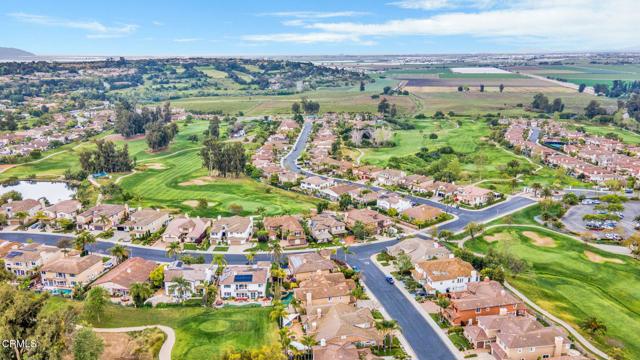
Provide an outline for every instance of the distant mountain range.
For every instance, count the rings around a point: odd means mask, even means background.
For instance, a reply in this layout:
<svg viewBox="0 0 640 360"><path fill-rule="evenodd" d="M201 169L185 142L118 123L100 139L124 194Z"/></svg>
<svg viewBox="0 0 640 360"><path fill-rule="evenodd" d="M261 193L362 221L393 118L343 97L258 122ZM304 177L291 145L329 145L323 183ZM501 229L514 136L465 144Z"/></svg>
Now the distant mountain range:
<svg viewBox="0 0 640 360"><path fill-rule="evenodd" d="M36 55L30 52L15 48L1 47L0 48L0 59L7 59L25 57L31 57L36 56Z"/></svg>

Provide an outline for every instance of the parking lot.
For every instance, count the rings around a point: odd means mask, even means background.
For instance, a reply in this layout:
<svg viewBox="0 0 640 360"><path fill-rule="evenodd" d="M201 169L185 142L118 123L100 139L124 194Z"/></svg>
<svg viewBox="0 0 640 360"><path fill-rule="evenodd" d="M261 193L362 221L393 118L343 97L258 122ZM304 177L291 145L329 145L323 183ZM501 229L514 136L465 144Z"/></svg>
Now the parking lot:
<svg viewBox="0 0 640 360"><path fill-rule="evenodd" d="M580 204L570 208L562 219L562 221L565 225L566 229L578 233L590 232L599 239L603 233L612 232L612 230L591 230L587 229L586 224L587 222L583 220L583 216L589 214L595 214L598 212L594 208L595 204L587 205ZM625 209L622 213L625 218L618 220L618 226L624 230L625 237L630 236L635 231L633 221L636 216L640 214L640 201L630 201L623 203Z"/></svg>

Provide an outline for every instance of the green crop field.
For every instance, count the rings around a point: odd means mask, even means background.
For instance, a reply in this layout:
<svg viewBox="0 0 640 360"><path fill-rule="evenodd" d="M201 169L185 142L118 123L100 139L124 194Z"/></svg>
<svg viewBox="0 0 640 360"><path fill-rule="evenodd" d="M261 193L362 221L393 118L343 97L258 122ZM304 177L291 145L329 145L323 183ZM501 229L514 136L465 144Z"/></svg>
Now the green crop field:
<svg viewBox="0 0 640 360"><path fill-rule="evenodd" d="M200 181L194 179L204 178L207 174L206 169L202 168L200 156L197 149L182 152L177 155L142 163L149 168L121 179L120 185L124 190L141 197L140 205L136 202L131 205L149 206L172 209L179 209L190 214L201 216L230 215L229 207L233 204L242 206L244 215L255 214L259 207L264 207L269 215L282 214L286 212L297 213L303 210L315 207L316 200L310 197L278 189L249 178L217 178ZM206 209L193 208L199 199L206 199L210 206Z"/></svg>
<svg viewBox="0 0 640 360"><path fill-rule="evenodd" d="M545 66L540 69L534 69L530 71L525 71L544 76L556 78L560 78L572 83L579 84L583 83L589 86L599 83L611 85L614 80L622 80L629 81L640 80L640 66L635 64L619 65L591 64L583 64L585 65L565 66Z"/></svg>
<svg viewBox="0 0 640 360"><path fill-rule="evenodd" d="M611 254L585 244L566 236L544 230L515 225L508 228L494 228L489 230L481 237L465 243L465 247L475 252L484 253L490 248L504 250L528 262L531 266L531 270L508 280L512 285L549 312L571 324L605 351L616 345L622 347L629 359L640 359L640 287L636 286L640 278L640 265L638 261L624 256ZM591 335L580 329L579 323L590 316L594 316L606 324L608 330L605 335ZM487 238L499 233L500 237Z"/></svg>
<svg viewBox="0 0 640 360"><path fill-rule="evenodd" d="M188 360L193 359L221 359L225 351L230 350L252 349L271 344L277 341L277 327L275 322L269 320L269 308L246 307L215 309L199 307L176 307L156 309L152 308L135 308L109 305L103 321L93 324L97 327L127 327L159 324L168 326L174 329L176 333L176 343L172 352L172 358Z"/></svg>

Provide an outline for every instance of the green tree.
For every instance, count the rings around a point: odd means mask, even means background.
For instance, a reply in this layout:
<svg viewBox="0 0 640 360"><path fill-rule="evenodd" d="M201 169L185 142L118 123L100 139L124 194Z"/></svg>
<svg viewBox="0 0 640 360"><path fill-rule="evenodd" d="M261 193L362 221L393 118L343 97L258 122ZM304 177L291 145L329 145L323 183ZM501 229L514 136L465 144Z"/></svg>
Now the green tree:
<svg viewBox="0 0 640 360"><path fill-rule="evenodd" d="M441 321L444 321L444 310L449 307L451 302L450 301L447 297L443 296L438 296L436 303L440 309L439 313Z"/></svg>
<svg viewBox="0 0 640 360"><path fill-rule="evenodd" d="M166 256L175 260L173 261L177 260L177 257L182 251L180 243L176 242L170 242L166 249Z"/></svg>
<svg viewBox="0 0 640 360"><path fill-rule="evenodd" d="M118 263L122 263L124 261L129 258L129 254L130 254L129 250L123 246L119 244L117 244L113 246L113 247L109 249L109 253L116 258Z"/></svg>
<svg viewBox="0 0 640 360"><path fill-rule="evenodd" d="M465 231L468 233L472 240L474 240L476 235L482 231L484 229L484 225L479 223L473 222L469 222L465 227Z"/></svg>
<svg viewBox="0 0 640 360"><path fill-rule="evenodd" d="M593 335L599 334L602 335L607 332L607 326L601 321L593 316L588 317L579 324L582 329L588 332Z"/></svg>
<svg viewBox="0 0 640 360"><path fill-rule="evenodd" d="M104 314L107 305L109 301L109 296L107 290L99 286L91 288L88 292L85 298L84 303L84 312L86 317L91 321L100 322Z"/></svg>
<svg viewBox="0 0 640 360"><path fill-rule="evenodd" d="M346 211L353 203L352 199L350 195L345 193L346 194L341 194L339 198L339 209L342 211Z"/></svg>
<svg viewBox="0 0 640 360"><path fill-rule="evenodd" d="M96 242L96 239L94 235L87 231L83 231L75 237L74 242L75 248L80 251L84 254L86 250L87 245L92 244Z"/></svg>
<svg viewBox="0 0 640 360"><path fill-rule="evenodd" d="M282 327L284 326L283 322L284 316L285 318L288 314L284 306L279 300L275 300L272 309L269 314L269 318L273 321L277 321L278 325L278 326Z"/></svg>
<svg viewBox="0 0 640 360"><path fill-rule="evenodd" d="M169 289L172 294L177 295L178 299L182 300L186 299L186 297L190 295L192 290L190 282L180 275L179 277L172 279L172 285L170 285Z"/></svg>
<svg viewBox="0 0 640 360"><path fill-rule="evenodd" d="M398 271L404 274L409 273L414 267L410 257L406 254L403 252L399 254L396 260Z"/></svg>
<svg viewBox="0 0 640 360"><path fill-rule="evenodd" d="M387 339L391 333L395 332L394 331L399 329L399 327L396 320L382 320L377 322L376 323L376 329L382 334L383 338L383 348L386 349L387 347Z"/></svg>
<svg viewBox="0 0 640 360"><path fill-rule="evenodd" d="M85 327L78 330L73 341L73 352L74 360L98 360L104 349L104 341L96 335L91 329Z"/></svg>
<svg viewBox="0 0 640 360"><path fill-rule="evenodd" d="M150 275L150 279L154 287L157 288L162 287L162 286L164 282L164 271L165 265L158 265L155 269L151 271Z"/></svg>
<svg viewBox="0 0 640 360"><path fill-rule="evenodd" d="M147 299L149 299L153 295L153 291L148 283L135 283L131 285L130 294L133 300L136 307L142 307Z"/></svg>

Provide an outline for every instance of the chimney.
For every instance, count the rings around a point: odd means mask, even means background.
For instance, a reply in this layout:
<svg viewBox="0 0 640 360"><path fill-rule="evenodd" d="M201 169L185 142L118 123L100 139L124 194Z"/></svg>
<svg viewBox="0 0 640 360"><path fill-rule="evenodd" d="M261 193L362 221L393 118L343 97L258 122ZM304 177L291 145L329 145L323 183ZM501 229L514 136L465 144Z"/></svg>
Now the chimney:
<svg viewBox="0 0 640 360"><path fill-rule="evenodd" d="M320 346L325 347L326 345L326 341L323 337L323 339L320 339Z"/></svg>
<svg viewBox="0 0 640 360"><path fill-rule="evenodd" d="M506 292L503 288L500 292L500 294L503 298L506 294Z"/></svg>
<svg viewBox="0 0 640 360"><path fill-rule="evenodd" d="M307 292L306 295L306 304L307 302L306 306L308 306L312 305L312 296L311 292Z"/></svg>
<svg viewBox="0 0 640 360"><path fill-rule="evenodd" d="M322 316L322 310L323 309L319 308L317 310L317 316L319 320Z"/></svg>
<svg viewBox="0 0 640 360"><path fill-rule="evenodd" d="M554 346L555 344L554 351L554 357L559 357L562 355L563 349L563 341L564 341L563 337L559 336L556 336L554 339Z"/></svg>

